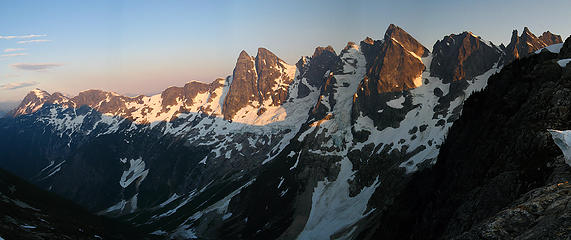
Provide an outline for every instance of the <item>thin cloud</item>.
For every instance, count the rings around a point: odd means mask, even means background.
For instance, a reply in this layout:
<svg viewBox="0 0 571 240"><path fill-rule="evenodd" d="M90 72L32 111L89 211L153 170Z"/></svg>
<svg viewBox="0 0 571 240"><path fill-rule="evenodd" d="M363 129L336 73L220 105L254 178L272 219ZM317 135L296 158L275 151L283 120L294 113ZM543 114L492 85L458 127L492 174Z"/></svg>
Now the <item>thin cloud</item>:
<svg viewBox="0 0 571 240"><path fill-rule="evenodd" d="M37 39L33 40L29 40L19 41L16 43L21 44L32 43L47 42L51 42L51 40L41 39Z"/></svg>
<svg viewBox="0 0 571 240"><path fill-rule="evenodd" d="M0 85L0 89L3 90L13 90L28 87L33 86L38 84L38 82L32 81L29 81L25 82L14 82L6 84Z"/></svg>
<svg viewBox="0 0 571 240"><path fill-rule="evenodd" d="M12 53L10 54L6 54L0 55L0 57L10 57L21 56L25 56L29 54L25 53Z"/></svg>
<svg viewBox="0 0 571 240"><path fill-rule="evenodd" d="M54 63L16 63L18 64L13 64L12 67L22 70L33 71L40 71L45 70L56 67L62 66L64 64Z"/></svg>
<svg viewBox="0 0 571 240"><path fill-rule="evenodd" d="M0 39L26 39L42 37L47 37L47 35L43 34L30 34L26 35L20 35L4 36L0 35Z"/></svg>
<svg viewBox="0 0 571 240"><path fill-rule="evenodd" d="M0 79L12 78L17 77L20 75L12 74L7 74L5 75L0 75Z"/></svg>
<svg viewBox="0 0 571 240"><path fill-rule="evenodd" d="M27 50L24 48L7 48L6 50L5 48L3 52L14 52Z"/></svg>

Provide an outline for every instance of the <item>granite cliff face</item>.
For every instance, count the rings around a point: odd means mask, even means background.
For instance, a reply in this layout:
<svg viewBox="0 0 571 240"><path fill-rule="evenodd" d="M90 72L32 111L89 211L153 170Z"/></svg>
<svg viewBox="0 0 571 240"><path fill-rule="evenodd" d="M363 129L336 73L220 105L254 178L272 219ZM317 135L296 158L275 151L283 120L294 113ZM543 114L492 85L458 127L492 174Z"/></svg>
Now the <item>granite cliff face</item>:
<svg viewBox="0 0 571 240"><path fill-rule="evenodd" d="M279 106L286 100L288 89L294 78L296 68L286 63L271 52L264 48L259 48L256 58L251 57L244 51L241 52L236 64L228 93L224 101L223 110L224 118L230 120L235 116L238 111L246 107L250 107L252 111L256 111L259 116L265 111L265 107L272 106Z"/></svg>
<svg viewBox="0 0 571 240"><path fill-rule="evenodd" d="M260 104L260 99L257 80L258 80L258 75L256 71L256 67L255 60L244 51L242 51L239 56L233 74L233 76L229 91L223 105L224 113L226 119L231 119L239 109L248 105L249 104L254 104L257 108Z"/></svg>

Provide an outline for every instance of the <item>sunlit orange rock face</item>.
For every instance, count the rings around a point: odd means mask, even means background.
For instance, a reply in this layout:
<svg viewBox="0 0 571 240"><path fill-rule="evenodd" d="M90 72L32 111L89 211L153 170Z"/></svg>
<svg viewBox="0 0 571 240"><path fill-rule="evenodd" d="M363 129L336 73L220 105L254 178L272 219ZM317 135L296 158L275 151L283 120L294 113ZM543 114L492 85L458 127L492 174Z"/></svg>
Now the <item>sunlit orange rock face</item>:
<svg viewBox="0 0 571 240"><path fill-rule="evenodd" d="M353 98L353 103L352 117L355 119L362 114L370 117L377 122L384 122L379 120L382 116L379 107L391 99L396 94L418 87L422 85L422 74L426 67L421 58L429 56L429 51L421 44L401 28L391 24L388 28L382 40L373 41L372 39L368 38L361 42L360 46L367 62L366 67L367 71L365 76L360 83L356 93ZM406 109L400 109L396 111L406 112ZM392 114L395 116L403 114Z"/></svg>
<svg viewBox="0 0 571 240"><path fill-rule="evenodd" d="M293 81L295 72L295 66L289 65L265 48L259 48L256 57L251 57L244 51L241 52L237 60L236 66L233 72L233 76L232 81L223 105L224 118L230 120L241 109L247 106L251 106L259 111L263 112L264 106L279 106L286 100L288 92L289 85Z"/></svg>
<svg viewBox="0 0 571 240"><path fill-rule="evenodd" d="M523 32L520 37L518 34L518 30L513 30L511 40L506 49L506 62L510 62L516 59L522 58L527 56L531 53L537 50L548 46L553 44L562 43L562 39L561 36L553 34L549 31L545 32L539 37L535 36L526 26Z"/></svg>
<svg viewBox="0 0 571 240"><path fill-rule="evenodd" d="M369 38L361 43L362 50L367 58L367 65L368 69L366 78L363 81L358 95L363 95L368 96L381 93L400 91L417 87L415 81L421 74L425 68L421 58L428 56L429 52L426 48L401 28L391 24L385 34L383 41L373 41Z"/></svg>

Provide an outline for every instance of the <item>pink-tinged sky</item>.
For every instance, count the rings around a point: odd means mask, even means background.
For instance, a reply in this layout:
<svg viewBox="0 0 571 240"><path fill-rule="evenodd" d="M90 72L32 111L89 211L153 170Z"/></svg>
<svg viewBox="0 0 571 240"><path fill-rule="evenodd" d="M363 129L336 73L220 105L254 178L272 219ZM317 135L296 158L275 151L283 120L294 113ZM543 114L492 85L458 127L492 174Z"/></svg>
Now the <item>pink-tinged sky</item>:
<svg viewBox="0 0 571 240"><path fill-rule="evenodd" d="M338 51L349 41L357 42L369 36L379 40L390 23L400 25L429 49L443 36L468 30L497 44L508 43L513 28L521 31L525 25L538 35L547 29L566 38L571 33L570 0L553 0L548 3L524 0L483 1L451 0L419 1L404 0L394 1L337 0L293 1L157 1L129 0L67 1L21 0L0 2L0 102L19 101L30 89L37 88L73 95L84 89L102 89L130 95L157 93L172 85L181 86L192 79L207 82L231 74L238 54L243 48L254 56L258 47L266 47L291 65L304 55L311 55L315 47L331 45Z"/></svg>

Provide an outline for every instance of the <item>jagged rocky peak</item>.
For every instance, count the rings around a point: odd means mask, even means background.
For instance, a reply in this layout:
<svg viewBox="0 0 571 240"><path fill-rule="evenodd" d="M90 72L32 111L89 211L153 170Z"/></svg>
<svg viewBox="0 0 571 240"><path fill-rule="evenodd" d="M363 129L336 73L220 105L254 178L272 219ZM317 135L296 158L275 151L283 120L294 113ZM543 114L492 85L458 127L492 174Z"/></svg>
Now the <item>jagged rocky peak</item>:
<svg viewBox="0 0 571 240"><path fill-rule="evenodd" d="M384 41L375 41L371 45L371 39L367 39L361 43L361 47L367 61L367 74L362 83L362 93L358 94L373 95L388 92L395 92L418 87L422 84L420 77L425 68L421 58L426 56L430 53L426 48L401 28L391 24L388 28L385 34Z"/></svg>
<svg viewBox="0 0 571 240"><path fill-rule="evenodd" d="M320 47L316 47L312 56L312 60L316 59L317 58L333 58L333 56L337 56L336 52L335 51L331 46L324 47L318 46Z"/></svg>
<svg viewBox="0 0 571 240"><path fill-rule="evenodd" d="M18 107L15 108L11 114L13 116L18 116L32 113L38 110L46 101L51 95L45 91L38 89L34 89L26 95Z"/></svg>
<svg viewBox="0 0 571 240"><path fill-rule="evenodd" d="M374 43L375 43L373 39L369 37L366 37L362 42L370 45L374 45Z"/></svg>
<svg viewBox="0 0 571 240"><path fill-rule="evenodd" d="M341 61L335 51L330 45L326 47L317 47L314 52L311 59L311 65L306 77L309 84L314 87L319 88L323 85L324 81L324 74L328 71L333 72L337 68Z"/></svg>
<svg viewBox="0 0 571 240"><path fill-rule="evenodd" d="M41 99L45 98L50 96L50 94L46 91L36 88L28 93L28 96L35 97Z"/></svg>
<svg viewBox="0 0 571 240"><path fill-rule="evenodd" d="M34 89L27 94L19 105L9 114L15 117L22 115L30 114L35 112L39 110L44 104L60 104L68 102L70 100L65 96L58 92L51 94L46 91L39 89Z"/></svg>
<svg viewBox="0 0 571 240"><path fill-rule="evenodd" d="M47 92L39 89L35 89L28 93L20 104L14 111L13 116L17 116L34 113L40 109L46 104L55 104L67 108L74 107L78 108L82 106L87 106L104 113L112 113L117 112L118 109L124 105L116 103L122 98L126 98L116 93L99 90L94 90L92 89L83 91L73 98L69 98L61 93L57 92L50 94Z"/></svg>
<svg viewBox="0 0 571 240"><path fill-rule="evenodd" d="M391 24L387 30L383 41L374 41L368 38L361 42L361 52L364 54L366 62L366 74L360 83L356 93L353 98L352 119L355 120L361 115L371 117L379 130L401 121L407 111L412 107L409 102L407 106L400 109L389 109L386 103L397 96L402 96L403 92L418 87L422 85L422 74L426 67L422 60L422 57L428 56L429 52L426 48L401 28ZM386 111L397 111L393 114ZM390 115L390 119L385 119Z"/></svg>
<svg viewBox="0 0 571 240"><path fill-rule="evenodd" d="M239 110L248 106L258 110L258 114L263 113L264 107L271 106L278 106L285 102L289 85L293 80L295 75L296 67L288 64L270 51L264 48L259 48L255 58L250 56L244 51L240 52L233 74L233 79L223 105L223 112L224 118L228 120L232 119Z"/></svg>
<svg viewBox="0 0 571 240"><path fill-rule="evenodd" d="M256 67L258 75L258 90L260 93L260 102L266 105L275 106L279 106L286 100L288 91L289 85L293 80L295 73L295 66L289 65L265 48L259 48L256 58Z"/></svg>
<svg viewBox="0 0 571 240"><path fill-rule="evenodd" d="M554 44L561 43L563 42L561 36L559 35L554 34L549 31L547 31L543 33L539 38L542 42L549 46Z"/></svg>
<svg viewBox="0 0 571 240"><path fill-rule="evenodd" d="M300 80L298 88L297 97L302 98L308 96L312 90L310 88L317 90L321 88L325 82L327 77L324 75L328 72L334 72L341 67L341 59L330 45L326 47L317 47L311 57L302 57L296 65L299 72L298 79Z"/></svg>
<svg viewBox="0 0 571 240"><path fill-rule="evenodd" d="M316 56L321 55L325 52L328 52L333 54L336 55L335 51L332 46L328 45L330 46L324 47L317 47L314 52L313 56Z"/></svg>
<svg viewBox="0 0 571 240"><path fill-rule="evenodd" d="M85 106L95 110L100 113L121 117L143 124L160 121L167 121L174 120L179 113L201 112L210 115L221 116L220 97L223 95L225 79L217 79L210 84L197 81L192 81L187 83L182 87L169 87L161 93L151 96L140 95L136 97L128 97L112 92L97 90L88 90L80 92L76 97L69 98L60 93L56 93L50 94L41 90L35 90L29 93L19 106L12 113L13 116L17 116L34 113L40 109L46 104L54 104L66 108L79 108Z"/></svg>
<svg viewBox="0 0 571 240"><path fill-rule="evenodd" d="M354 42L350 42L352 41L348 42L346 46L343 49L343 51L348 51L348 50L353 48L356 49L360 49L359 46L360 45L358 45Z"/></svg>
<svg viewBox="0 0 571 240"><path fill-rule="evenodd" d="M527 56L531 53L537 50L554 44L561 43L562 41L561 37L552 33L548 31L543 33L539 38L532 33L529 28L525 27L521 35L522 36L518 36L518 30L513 30L511 40L506 49L506 62L510 62L516 59L522 58Z"/></svg>
<svg viewBox="0 0 571 240"><path fill-rule="evenodd" d="M489 42L483 40L470 32L464 32L460 34L451 34L436 42L433 48L433 58L430 67L431 76L440 77L445 83L467 79L468 80L484 73L490 69L499 61L502 54L499 48Z"/></svg>
<svg viewBox="0 0 571 240"><path fill-rule="evenodd" d="M420 57L426 57L431 52L410 35L401 28L391 23L385 33L385 41L387 42L391 40L401 44L404 48Z"/></svg>
<svg viewBox="0 0 571 240"><path fill-rule="evenodd" d="M239 55L236 65L233 72L233 78L227 95L224 101L223 108L224 119L232 119L236 112L247 105L258 101L259 98L257 88L257 78L258 76L256 71L254 59L248 55L244 50Z"/></svg>

